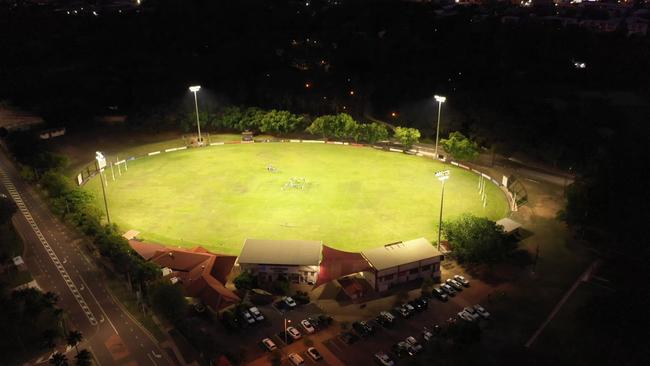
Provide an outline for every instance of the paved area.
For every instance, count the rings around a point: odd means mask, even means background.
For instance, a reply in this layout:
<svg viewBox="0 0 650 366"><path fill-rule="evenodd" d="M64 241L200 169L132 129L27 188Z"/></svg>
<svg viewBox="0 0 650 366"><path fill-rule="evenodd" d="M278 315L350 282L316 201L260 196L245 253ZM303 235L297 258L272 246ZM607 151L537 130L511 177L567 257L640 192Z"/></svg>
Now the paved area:
<svg viewBox="0 0 650 366"><path fill-rule="evenodd" d="M68 324L69 328L81 330L85 339L79 348L87 348L92 351L98 365L152 365L157 366L173 364L162 351L157 341L126 312L117 303L110 295L103 281L102 273L86 253L83 240L78 234L65 226L49 210L44 202L28 185L23 182L4 152L0 152L0 191L5 192L18 204L19 211L14 217L15 228L25 243L25 261L39 287L45 291L52 291L60 296L59 306L66 311L72 324ZM33 361L34 364L47 363L48 353Z"/></svg>

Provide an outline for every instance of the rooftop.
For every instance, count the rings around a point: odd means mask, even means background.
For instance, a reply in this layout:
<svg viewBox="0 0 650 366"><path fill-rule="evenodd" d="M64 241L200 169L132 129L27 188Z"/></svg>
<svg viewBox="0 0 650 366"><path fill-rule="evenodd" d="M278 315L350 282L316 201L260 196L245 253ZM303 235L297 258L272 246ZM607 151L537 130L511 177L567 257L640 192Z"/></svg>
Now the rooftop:
<svg viewBox="0 0 650 366"><path fill-rule="evenodd" d="M377 248L361 251L362 255L369 261L376 270L381 270L407 264L442 255L427 239L423 238L389 244Z"/></svg>
<svg viewBox="0 0 650 366"><path fill-rule="evenodd" d="M495 225L501 226L503 227L505 234L509 234L517 230L523 226L519 223L509 218L504 218L497 221Z"/></svg>
<svg viewBox="0 0 650 366"><path fill-rule="evenodd" d="M238 259L239 263L283 265L319 265L321 258L322 241L286 240L274 240L252 239L246 239L243 247Z"/></svg>

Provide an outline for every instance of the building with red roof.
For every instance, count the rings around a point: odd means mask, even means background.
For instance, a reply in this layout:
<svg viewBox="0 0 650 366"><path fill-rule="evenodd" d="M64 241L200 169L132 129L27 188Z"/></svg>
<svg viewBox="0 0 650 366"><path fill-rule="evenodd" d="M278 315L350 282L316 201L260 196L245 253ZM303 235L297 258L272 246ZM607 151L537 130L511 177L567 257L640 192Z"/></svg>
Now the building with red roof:
<svg viewBox="0 0 650 366"><path fill-rule="evenodd" d="M193 249L171 248L158 244L141 242L136 240L129 240L130 247L146 260L155 263L161 267L171 269L171 279L182 283L186 296L199 299L206 305L217 311L240 301L239 297L232 291L225 286L229 274L237 258L236 256L211 253L203 247L197 247Z"/></svg>

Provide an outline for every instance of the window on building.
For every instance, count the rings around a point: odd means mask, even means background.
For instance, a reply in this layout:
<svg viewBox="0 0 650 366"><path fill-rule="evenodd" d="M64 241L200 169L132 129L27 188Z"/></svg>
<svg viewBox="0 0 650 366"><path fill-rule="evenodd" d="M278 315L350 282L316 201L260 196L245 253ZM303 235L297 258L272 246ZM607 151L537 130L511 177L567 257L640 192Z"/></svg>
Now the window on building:
<svg viewBox="0 0 650 366"><path fill-rule="evenodd" d="M422 266L421 269L423 271L430 271L432 266L432 265L429 264L429 265Z"/></svg>
<svg viewBox="0 0 650 366"><path fill-rule="evenodd" d="M419 270L417 269L419 268L414 268L410 270L409 273L410 274L417 274Z"/></svg>
<svg viewBox="0 0 650 366"><path fill-rule="evenodd" d="M403 277L401 276L406 276L408 272L409 271L401 271L398 276Z"/></svg>
<svg viewBox="0 0 650 366"><path fill-rule="evenodd" d="M394 274L389 274L391 275L387 275L380 278L383 281L389 281L393 279L394 278Z"/></svg>

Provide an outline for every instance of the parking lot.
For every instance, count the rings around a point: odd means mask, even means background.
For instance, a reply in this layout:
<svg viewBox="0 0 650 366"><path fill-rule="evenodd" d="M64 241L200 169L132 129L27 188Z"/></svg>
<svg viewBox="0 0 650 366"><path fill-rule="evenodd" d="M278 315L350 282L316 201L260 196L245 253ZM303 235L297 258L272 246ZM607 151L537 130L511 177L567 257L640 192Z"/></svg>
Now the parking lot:
<svg viewBox="0 0 650 366"><path fill-rule="evenodd" d="M267 318L268 327L262 324L251 327L251 332L245 330L243 333L252 333L254 337L249 334L244 336L248 345L248 339L258 345L246 358L253 361L251 365L269 365L267 358L269 354L259 343L265 337L270 337L283 352L283 365L290 365L287 355L294 352L300 354L307 364L317 364L305 354L307 347L303 339L308 337L324 358L318 364L333 365L363 365L376 363L373 355L379 351L386 352L398 364L406 364L411 359L418 356L410 356L399 360L391 350L392 346L410 336L415 337L420 343L424 343L422 336L424 327L431 329L436 325L444 325L447 319L454 316L465 307L480 303L490 311L485 295L491 290L488 285L475 281L445 303L435 298L430 298L428 308L418 312L407 318L397 316L391 327L383 327L372 318L360 319L368 321L375 329L374 334L363 337L349 344L344 342L339 335L344 332L356 333L348 323L344 331L340 322L335 322L327 328L308 336L300 324L301 320L324 312L313 303L296 307L295 309L286 311L278 310L272 305L260 307ZM287 325L295 326L302 334L302 339L292 342L289 336L289 344L285 344L283 335L285 317L292 322ZM411 292L409 301L419 296L419 289ZM385 308L386 311L393 312L391 308Z"/></svg>

